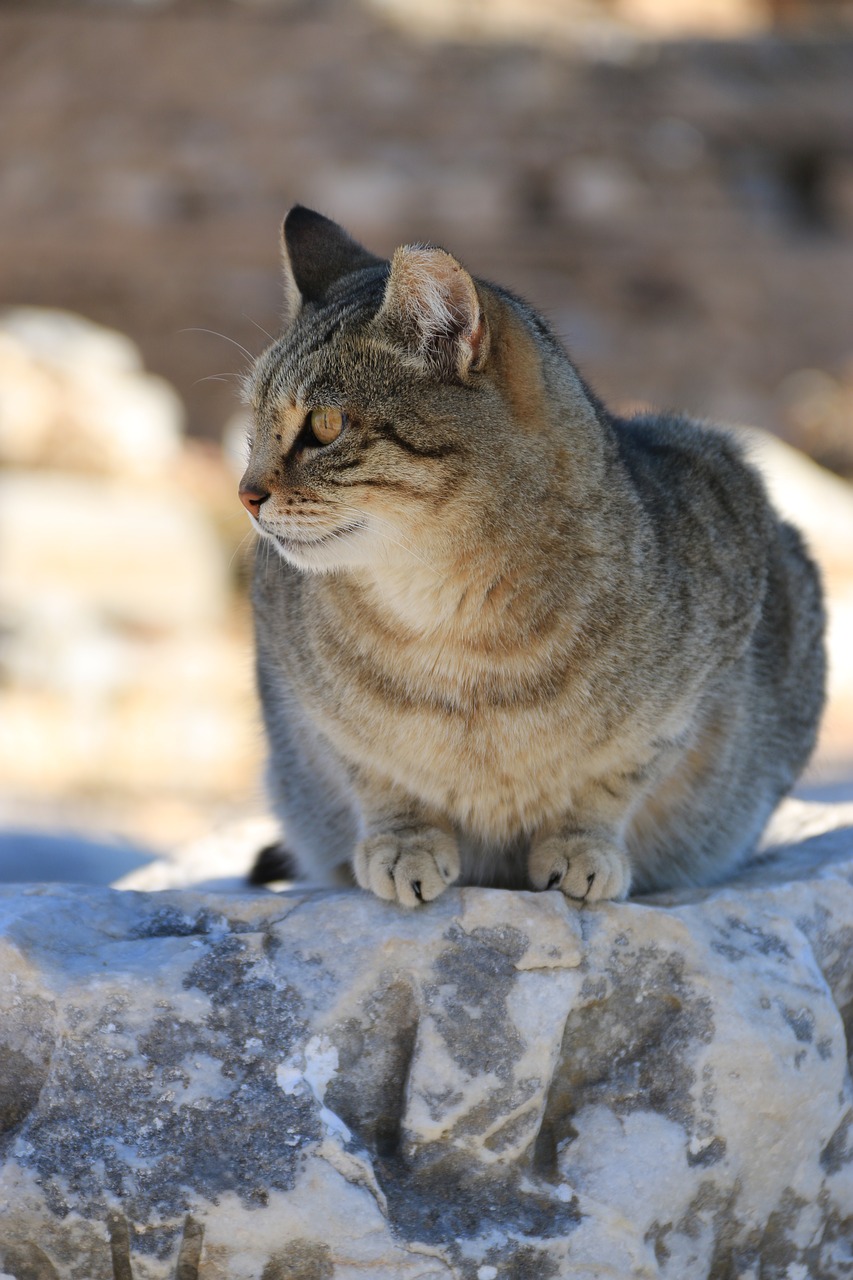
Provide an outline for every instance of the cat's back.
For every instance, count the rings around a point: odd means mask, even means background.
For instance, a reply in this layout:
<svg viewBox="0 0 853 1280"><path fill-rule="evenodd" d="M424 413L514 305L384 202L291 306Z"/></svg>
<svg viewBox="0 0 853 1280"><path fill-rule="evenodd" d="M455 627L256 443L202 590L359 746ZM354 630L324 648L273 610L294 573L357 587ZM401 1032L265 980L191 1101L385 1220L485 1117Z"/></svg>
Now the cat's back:
<svg viewBox="0 0 853 1280"><path fill-rule="evenodd" d="M762 476L749 459L748 448L729 430L704 424L676 414L644 414L628 419L614 419L613 424L620 456L650 524L665 540L673 565L694 558L702 587L708 590L721 575L733 582L758 575L766 601L765 613L775 616L785 609L789 585L804 594L805 631L812 633L814 620L823 620L819 575L799 532L779 516L771 502Z"/></svg>
<svg viewBox="0 0 853 1280"><path fill-rule="evenodd" d="M762 479L748 461L743 448L730 431L695 421L680 414L646 414L612 420L620 457L649 518L656 527L666 526L668 537L673 534L673 521L680 522L686 533L699 524L725 524L732 550L741 555L752 550L759 554L767 547L777 520L769 502Z"/></svg>
<svg viewBox="0 0 853 1280"><path fill-rule="evenodd" d="M753 709L757 741L762 730L777 758L790 766L791 780L811 752L824 699L825 661L822 638L826 620L819 572L799 532L775 512L761 475L749 460L748 450L731 431L698 423L679 415L647 415L614 422L621 457L647 514L667 550L670 575L684 565L711 607L737 627L737 620L750 615L748 699Z"/></svg>

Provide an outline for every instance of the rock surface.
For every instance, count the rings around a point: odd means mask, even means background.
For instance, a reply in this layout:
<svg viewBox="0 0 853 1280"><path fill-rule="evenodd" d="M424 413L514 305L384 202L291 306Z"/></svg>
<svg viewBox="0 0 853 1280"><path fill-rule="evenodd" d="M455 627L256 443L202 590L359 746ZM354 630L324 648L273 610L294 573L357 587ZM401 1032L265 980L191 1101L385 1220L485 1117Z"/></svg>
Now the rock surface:
<svg viewBox="0 0 853 1280"><path fill-rule="evenodd" d="M0 1269L15 1280L196 1280L547 1280L551 1277L687 1280L840 1280L853 1270L853 1099L847 1041L853 1027L853 812L832 819L799 811L800 842L725 887L576 911L558 895L453 889L428 909L409 913L354 891L224 895L197 892L125 893L70 887L9 888L0 900L0 1219Z"/></svg>

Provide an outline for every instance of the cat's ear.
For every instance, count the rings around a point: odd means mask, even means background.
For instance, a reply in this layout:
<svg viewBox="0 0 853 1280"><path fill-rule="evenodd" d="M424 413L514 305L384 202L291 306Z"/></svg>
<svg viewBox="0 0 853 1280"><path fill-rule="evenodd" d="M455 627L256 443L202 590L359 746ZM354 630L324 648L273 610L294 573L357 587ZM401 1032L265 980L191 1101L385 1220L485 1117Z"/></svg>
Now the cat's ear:
<svg viewBox="0 0 853 1280"><path fill-rule="evenodd" d="M474 281L457 260L444 250L430 246L410 245L399 248L394 254L384 300L377 318L404 346L443 373L462 377L481 368L487 359L489 341L487 323Z"/></svg>
<svg viewBox="0 0 853 1280"><path fill-rule="evenodd" d="M378 265L383 261L365 249L336 223L316 212L296 204L290 210L283 221L281 238L285 285L285 323L292 323L304 303L322 303L330 287L343 277L366 267Z"/></svg>

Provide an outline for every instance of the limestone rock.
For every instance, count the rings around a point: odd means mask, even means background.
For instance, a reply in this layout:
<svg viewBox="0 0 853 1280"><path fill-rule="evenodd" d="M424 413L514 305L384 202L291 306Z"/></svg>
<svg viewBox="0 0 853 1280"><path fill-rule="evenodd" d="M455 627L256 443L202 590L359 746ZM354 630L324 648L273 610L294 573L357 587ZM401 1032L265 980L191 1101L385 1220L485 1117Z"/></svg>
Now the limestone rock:
<svg viewBox="0 0 853 1280"><path fill-rule="evenodd" d="M453 889L426 909L411 913L352 890L224 895L195 892L134 893L70 887L9 887L0 898L0 1219L0 1268L15 1280L61 1276L70 1280L296 1280L549 1280L654 1280L842 1280L853 1269L853 1093L848 1056L853 998L853 826L822 836L803 818L801 845L721 888L577 911L558 895Z"/></svg>

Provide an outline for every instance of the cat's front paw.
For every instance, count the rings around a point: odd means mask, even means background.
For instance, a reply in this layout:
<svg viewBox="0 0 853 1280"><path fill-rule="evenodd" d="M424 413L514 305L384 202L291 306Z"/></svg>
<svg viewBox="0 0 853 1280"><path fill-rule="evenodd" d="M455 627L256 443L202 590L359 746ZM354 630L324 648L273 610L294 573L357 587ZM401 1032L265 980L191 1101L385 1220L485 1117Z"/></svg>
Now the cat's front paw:
<svg viewBox="0 0 853 1280"><path fill-rule="evenodd" d="M358 884L383 899L411 906L434 899L459 877L460 869L458 849L453 837L436 828L426 828L420 831L401 834L379 834L365 838L357 847L354 858L354 872Z"/></svg>
<svg viewBox="0 0 853 1280"><path fill-rule="evenodd" d="M585 903L602 900L620 900L626 897L630 888L631 868L626 854L613 843L588 837L551 836L531 850L528 865L529 878L536 889L559 889L570 899Z"/></svg>

